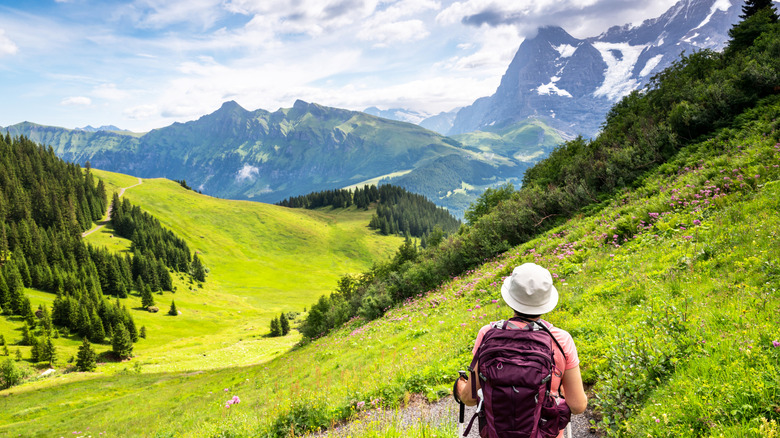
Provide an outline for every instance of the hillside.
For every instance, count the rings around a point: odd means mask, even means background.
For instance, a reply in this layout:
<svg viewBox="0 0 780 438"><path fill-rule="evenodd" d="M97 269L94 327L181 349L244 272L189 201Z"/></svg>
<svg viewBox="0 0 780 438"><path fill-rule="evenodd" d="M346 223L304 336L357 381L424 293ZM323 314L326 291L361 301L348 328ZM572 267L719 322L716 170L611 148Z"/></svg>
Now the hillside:
<svg viewBox="0 0 780 438"><path fill-rule="evenodd" d="M145 180L140 184L127 190L123 196L158 218L163 226L182 236L203 261L209 271L206 283L192 283L185 275L173 274L174 292L154 293L154 298L161 311L155 315L141 309L141 299L135 291L120 303L129 308L138 328L145 327L148 336L135 344L133 364L108 362L97 369L108 374L133 366L148 372L184 369L205 369L262 362L289 349L299 338L293 335L282 338L266 338L270 320L283 312L301 312L321 295L334 289L341 274L366 270L373 261L390 256L403 240L396 237L379 236L366 227L374 211L337 210L319 211L297 210L244 201L228 201L197 194L167 180ZM116 235L110 224L84 238L87 243L126 255L131 242ZM18 348L25 359L29 358L30 347L15 345L19 338L20 318L1 317L0 333L4 335L13 353ZM137 184L137 178L93 169L92 174L104 182L108 193ZM54 339L61 365L75 354L81 340L77 335L66 336ZM27 293L35 309L40 304L51 306L55 294L28 289ZM164 315L173 299L182 314L174 318ZM77 375L57 376L57 380L67 381ZM95 344L99 354L111 347Z"/></svg>

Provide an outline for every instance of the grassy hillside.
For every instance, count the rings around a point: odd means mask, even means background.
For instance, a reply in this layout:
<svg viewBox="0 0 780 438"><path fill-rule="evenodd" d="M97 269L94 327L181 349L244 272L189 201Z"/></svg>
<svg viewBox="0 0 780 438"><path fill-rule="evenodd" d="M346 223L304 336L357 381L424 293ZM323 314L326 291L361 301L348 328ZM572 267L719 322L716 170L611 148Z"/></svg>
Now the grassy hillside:
<svg viewBox="0 0 780 438"><path fill-rule="evenodd" d="M487 321L509 316L499 296L500 282L519 263L531 261L550 267L561 293L560 305L547 319L575 335L586 382L591 386L591 404L601 415L600 427L614 436L669 437L701 436L768 437L777 426L762 419L780 420L780 349L772 345L780 339L778 315L780 279L778 232L780 228L780 141L777 130L780 105L775 99L742 117L739 129L727 129L683 149L672 161L647 175L633 189L622 192L589 213L573 219L429 293L415 297L370 324L356 319L335 333L259 366L233 367L213 371L115 375L50 387L15 388L0 399L0 431L9 434L42 435L101 430L111 435L168 436L277 436L325 427L375 405L385 408L407 401L411 393L422 393L433 399L446 395L456 370L466 365L477 329ZM242 403L225 408L225 401L238 394Z"/></svg>
<svg viewBox="0 0 780 438"><path fill-rule="evenodd" d="M120 302L130 308L138 327L145 326L149 336L135 344L135 358L130 364L109 362L99 367L99 371L113 372L132 367L148 372L157 371L206 369L263 362L287 350L299 340L297 333L281 338L267 338L270 320L283 312L301 312L321 295L333 290L339 277L346 273L364 271L374 261L391 255L402 242L401 238L380 236L367 228L372 213L354 210L312 211L295 210L257 203L216 199L183 189L178 183L160 179L147 181L124 192L125 197L160 219L161 223L183 237L203 261L210 272L204 284L188 283L183 275L174 276L175 292L153 295L161 312L154 314L142 310L140 297L135 294ZM130 241L114 235L110 225L86 236L87 242L121 252L129 250ZM18 347L25 358L29 356L29 347L12 345L20 336L21 318L0 318L0 330L9 342L12 354ZM94 174L104 181L109 192L137 184L137 178L92 169ZM61 365L76 354L81 339L76 336L62 336L55 340ZM34 307L42 304L51 305L54 294L30 290L28 294ZM165 315L173 299L181 313L177 318ZM110 350L109 345L99 345L98 352Z"/></svg>

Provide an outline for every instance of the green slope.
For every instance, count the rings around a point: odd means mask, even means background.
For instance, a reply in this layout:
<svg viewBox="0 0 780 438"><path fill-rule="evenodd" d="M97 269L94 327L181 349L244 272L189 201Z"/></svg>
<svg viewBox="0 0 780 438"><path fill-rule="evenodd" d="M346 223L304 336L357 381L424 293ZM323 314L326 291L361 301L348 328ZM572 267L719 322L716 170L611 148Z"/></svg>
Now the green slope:
<svg viewBox="0 0 780 438"><path fill-rule="evenodd" d="M777 419L780 348L773 347L772 340L780 340L780 322L777 318L780 256L777 231L780 226L780 145L776 130L780 104L771 102L743 117L741 130L724 130L708 139L685 148L670 162L647 175L633 190L625 190L603 204L600 210L570 221L458 278L389 312L381 319L365 324L357 319L335 333L260 366L191 373L148 374L106 377L38 389L33 385L12 390L13 395L0 398L0 430L9 434L64 434L89 428L119 435L152 436L174 431L180 436L260 436L270 430L290 431L329 426L334 421L355 415L357 403L377 400L385 407L401 402L412 392L423 392L433 399L445 395L457 370L468 362L473 338L482 323L509 315L499 300L501 280L519 263L532 261L549 267L555 275L562 301L548 319L575 335L585 380L598 396L592 404L613 421L601 427L620 424L620 436L768 436L760 418ZM619 229L635 230L626 240L613 241ZM226 410L224 402L236 394L242 403ZM148 407L140 412L127 408L134 406Z"/></svg>
<svg viewBox="0 0 780 438"><path fill-rule="evenodd" d="M374 261L390 256L402 242L401 238L380 236L366 227L373 211L342 210L322 211L299 210L245 201L231 201L208 197L185 189L175 182L160 180L148 180L127 190L124 196L159 219L162 224L184 238L211 272L203 285L186 283L184 276L174 276L175 294L153 295L161 312L153 314L140 309L140 297L136 295L122 301L131 311L138 327L145 326L149 335L135 345L133 365L149 371L216 368L262 362L289 349L299 338L296 334L281 338L267 338L270 320L283 312L301 312L321 295L331 292L342 274L362 272ZM129 240L114 236L109 225L87 236L87 242L121 252L129 248ZM137 184L138 178L93 169L93 174L105 181L109 192ZM80 342L77 336L55 338L61 364L75 354ZM20 336L18 318L1 318L0 331L12 343ZM51 305L54 295L37 291L27 291L35 308L39 304ZM106 363L98 371L111 372L124 369L129 364ZM173 299L182 314L171 318L165 314ZM19 347L25 357L29 357L29 347ZM110 350L110 346L96 346L99 352Z"/></svg>

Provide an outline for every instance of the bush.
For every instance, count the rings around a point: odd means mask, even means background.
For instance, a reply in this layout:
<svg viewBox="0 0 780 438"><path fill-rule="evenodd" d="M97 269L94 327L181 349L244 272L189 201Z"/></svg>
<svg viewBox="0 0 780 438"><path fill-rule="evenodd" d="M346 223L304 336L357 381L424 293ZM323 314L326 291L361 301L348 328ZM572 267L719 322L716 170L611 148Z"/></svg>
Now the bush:
<svg viewBox="0 0 780 438"><path fill-rule="evenodd" d="M33 374L33 370L28 366L8 358L1 362L0 363L0 390L9 388L19 384L26 378Z"/></svg>

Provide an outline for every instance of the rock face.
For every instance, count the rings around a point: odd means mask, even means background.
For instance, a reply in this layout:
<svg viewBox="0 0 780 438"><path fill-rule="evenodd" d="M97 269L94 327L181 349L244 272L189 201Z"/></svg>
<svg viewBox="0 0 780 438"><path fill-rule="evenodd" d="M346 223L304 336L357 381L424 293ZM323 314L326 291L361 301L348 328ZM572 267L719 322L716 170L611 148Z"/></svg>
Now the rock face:
<svg viewBox="0 0 780 438"><path fill-rule="evenodd" d="M684 53L705 49L721 50L726 44L730 27L739 20L742 2L737 0L682 0L659 17L645 21L639 26L626 25L613 27L599 36L583 39L575 38L559 27L547 27L539 29L537 35L523 41L493 96L481 98L458 112L449 135L459 134L492 127L501 127L533 116L541 119L567 134L592 136L597 133L606 113L615 102L632 91L643 87L655 73L667 67Z"/></svg>

